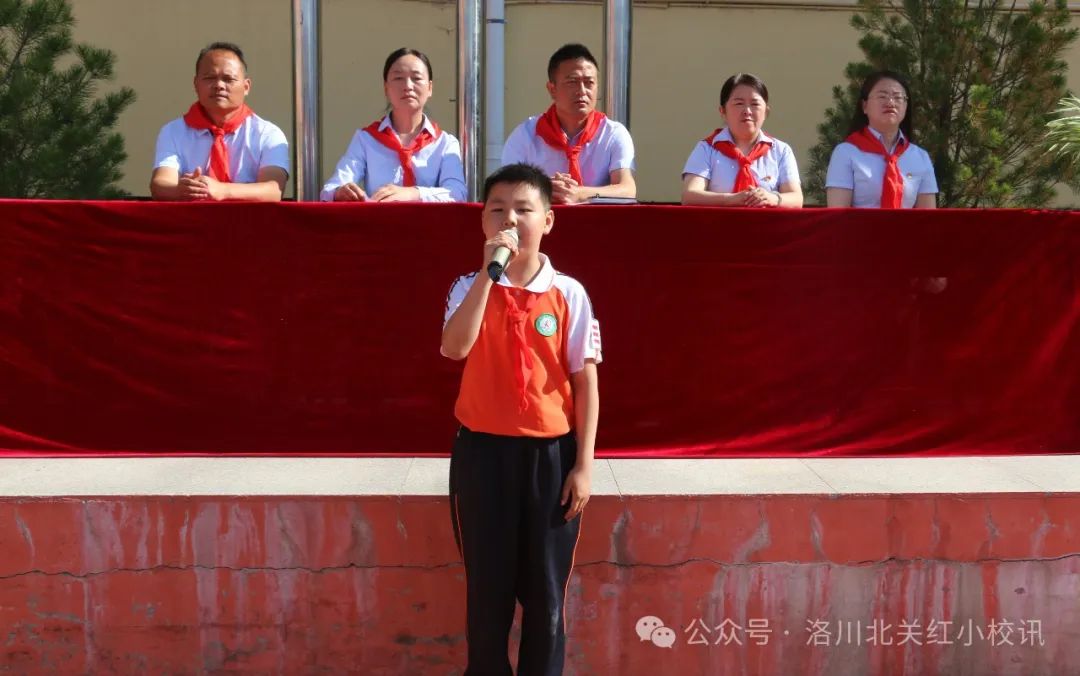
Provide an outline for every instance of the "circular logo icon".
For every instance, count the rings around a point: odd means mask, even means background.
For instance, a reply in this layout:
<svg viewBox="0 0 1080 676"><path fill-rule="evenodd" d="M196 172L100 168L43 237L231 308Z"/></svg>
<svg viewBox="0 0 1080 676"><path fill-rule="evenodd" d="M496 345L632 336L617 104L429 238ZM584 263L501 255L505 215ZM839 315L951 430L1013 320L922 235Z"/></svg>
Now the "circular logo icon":
<svg viewBox="0 0 1080 676"><path fill-rule="evenodd" d="M557 330L557 320L551 313L543 313L535 320L535 328L542 336L549 337L555 334Z"/></svg>

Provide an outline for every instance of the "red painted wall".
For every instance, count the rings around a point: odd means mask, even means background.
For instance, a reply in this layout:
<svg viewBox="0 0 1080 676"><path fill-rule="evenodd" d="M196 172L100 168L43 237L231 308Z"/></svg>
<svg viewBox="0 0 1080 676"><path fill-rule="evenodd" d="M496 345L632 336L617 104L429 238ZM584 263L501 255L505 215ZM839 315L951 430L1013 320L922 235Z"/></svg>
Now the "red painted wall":
<svg viewBox="0 0 1080 676"><path fill-rule="evenodd" d="M1080 495L1014 495L861 497L745 496L598 498L589 506L570 592L568 674L1054 674L1080 674ZM0 671L19 673L273 673L454 674L463 671L463 580L443 498L217 498L132 497L99 499L9 499L0 502ZM671 632L635 625L645 616L656 616Z"/></svg>

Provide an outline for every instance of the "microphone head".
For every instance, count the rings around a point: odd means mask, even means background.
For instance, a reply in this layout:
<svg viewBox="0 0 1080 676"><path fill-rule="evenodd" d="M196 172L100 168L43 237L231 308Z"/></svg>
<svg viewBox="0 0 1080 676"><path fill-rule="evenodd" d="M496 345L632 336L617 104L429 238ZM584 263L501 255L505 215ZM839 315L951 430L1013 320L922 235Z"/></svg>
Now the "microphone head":
<svg viewBox="0 0 1080 676"><path fill-rule="evenodd" d="M511 251L508 247L500 246L495 250L489 263L486 269L489 276L493 282L498 282L506 266L508 265L511 258ZM516 226L502 231L512 240L515 247L519 244L519 232Z"/></svg>

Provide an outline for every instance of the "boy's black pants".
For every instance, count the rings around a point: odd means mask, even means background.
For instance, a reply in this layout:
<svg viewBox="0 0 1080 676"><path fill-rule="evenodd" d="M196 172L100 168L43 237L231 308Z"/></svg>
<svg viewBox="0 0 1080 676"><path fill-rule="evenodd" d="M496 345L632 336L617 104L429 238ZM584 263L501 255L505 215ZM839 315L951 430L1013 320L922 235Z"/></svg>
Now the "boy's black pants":
<svg viewBox="0 0 1080 676"><path fill-rule="evenodd" d="M508 641L517 599L524 607L518 665L518 676L546 676L562 674L565 654L564 599L579 532L580 516L566 523L560 497L566 478L576 461L576 442L572 433L553 439L503 436L474 432L462 427L455 440L450 465L450 495L454 532L464 560L467 585L468 676L504 676L512 673L508 655Z"/></svg>

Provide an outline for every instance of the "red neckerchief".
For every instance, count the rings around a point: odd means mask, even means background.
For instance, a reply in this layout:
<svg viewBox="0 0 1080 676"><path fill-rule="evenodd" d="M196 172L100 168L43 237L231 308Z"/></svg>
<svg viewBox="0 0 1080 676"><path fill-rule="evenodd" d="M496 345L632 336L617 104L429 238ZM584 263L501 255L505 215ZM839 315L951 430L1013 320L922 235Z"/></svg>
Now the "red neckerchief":
<svg viewBox="0 0 1080 676"><path fill-rule="evenodd" d="M527 385L530 379L534 365L533 354L527 343L526 336L526 325L530 314L540 295L523 289L515 289L498 284L496 286L503 294L509 330L515 344L515 358L516 366L514 370L515 382L519 395L519 412L523 412L528 409ZM524 295L524 307L520 306L517 299Z"/></svg>
<svg viewBox="0 0 1080 676"><path fill-rule="evenodd" d="M771 147L771 139L763 133L759 133L759 138L748 156L743 154L733 141L723 140L715 140L723 130L718 129L705 139L705 142L726 156L737 161L739 165L739 169L735 181L733 192L737 193L759 185L757 180L751 169L751 164L755 161L768 153Z"/></svg>
<svg viewBox="0 0 1080 676"><path fill-rule="evenodd" d="M586 144L593 140L606 117L603 113L594 110L587 116L585 124L574 145L570 147L566 133L562 129L553 104L546 112L537 119L536 134L550 146L555 149L563 151L567 156L569 167L569 174L580 185L584 185L579 162L579 157Z"/></svg>
<svg viewBox="0 0 1080 676"><path fill-rule="evenodd" d="M245 103L238 110L223 126L219 127L214 123L200 103L196 102L189 109L182 118L189 128L209 130L213 136L213 142L210 154L208 175L219 181L231 183L229 151L224 142L224 136L235 132L253 112Z"/></svg>
<svg viewBox="0 0 1080 676"><path fill-rule="evenodd" d="M424 147L437 140L441 133L439 128L433 121L431 124L435 131L434 135L423 126L408 147L403 147L392 125L388 124L380 129L382 120L375 122L364 128L377 142L397 153L403 172L403 187L416 187L416 179L412 156Z"/></svg>
<svg viewBox="0 0 1080 676"><path fill-rule="evenodd" d="M910 145L906 138L901 135L891 155L886 149L882 141L872 134L867 126L859 131L851 134L844 140L864 152L885 156L886 170L883 178L881 208L901 208L904 188L903 178L898 166L898 159L907 150Z"/></svg>

